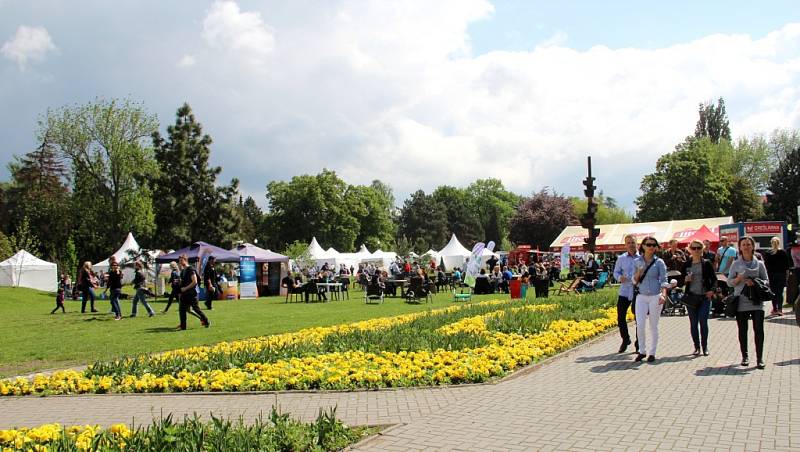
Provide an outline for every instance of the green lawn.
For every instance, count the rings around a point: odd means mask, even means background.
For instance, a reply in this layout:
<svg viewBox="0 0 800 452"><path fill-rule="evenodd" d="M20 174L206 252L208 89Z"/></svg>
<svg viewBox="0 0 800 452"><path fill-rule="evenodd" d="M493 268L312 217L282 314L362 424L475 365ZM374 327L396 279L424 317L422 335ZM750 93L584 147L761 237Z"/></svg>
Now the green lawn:
<svg viewBox="0 0 800 452"><path fill-rule="evenodd" d="M202 328L195 317L189 316L187 331L175 331L179 322L177 306L174 302L167 315L160 313L166 305L164 298L150 305L159 313L151 319L141 307L137 318L126 318L121 321L113 321L108 300L97 300L98 314L80 314L80 301L67 300L66 305L67 313L49 314L55 305L54 296L29 289L0 287L0 339L0 378L43 370L81 365L122 355L162 351L189 346L209 344L221 341L293 331L312 326L324 326L442 307L453 304L451 292L435 295L433 304L408 304L399 298L389 298L381 305L365 305L362 292L357 289L351 291L350 300L321 303L284 303L284 297L271 297L254 300L216 301L213 310L207 313L211 321L210 329ZM473 301L509 297L499 294L474 296ZM121 300L123 315L130 315L131 300Z"/></svg>

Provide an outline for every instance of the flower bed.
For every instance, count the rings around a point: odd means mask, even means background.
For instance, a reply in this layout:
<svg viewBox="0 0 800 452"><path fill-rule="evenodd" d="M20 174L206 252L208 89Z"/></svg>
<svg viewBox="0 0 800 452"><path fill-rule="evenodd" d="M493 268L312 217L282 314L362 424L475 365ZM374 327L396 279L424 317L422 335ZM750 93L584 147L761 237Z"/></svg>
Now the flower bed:
<svg viewBox="0 0 800 452"><path fill-rule="evenodd" d="M279 414L274 408L268 419L257 418L253 424L245 424L241 418L236 422L214 418L209 422L203 422L196 416L176 423L169 417L157 421L145 428L132 428L124 424L113 425L106 429L91 425L63 427L58 424L48 424L33 428L0 430L0 449L4 451L81 451L92 450L107 451L214 450L238 451L269 450L340 450L374 431L368 428L349 428L336 419L334 411L321 412L315 422L306 424L291 419L285 414Z"/></svg>
<svg viewBox="0 0 800 452"><path fill-rule="evenodd" d="M291 333L175 350L155 355L146 355L96 363L83 372L61 371L48 376L38 375L32 379L19 378L0 382L0 395L98 393L291 390L296 389L348 389L421 386L482 382L573 346L616 325L616 312L613 307L614 295L610 290L578 298L548 299L546 303L499 300L450 307L394 317L375 319L330 327L306 329Z"/></svg>

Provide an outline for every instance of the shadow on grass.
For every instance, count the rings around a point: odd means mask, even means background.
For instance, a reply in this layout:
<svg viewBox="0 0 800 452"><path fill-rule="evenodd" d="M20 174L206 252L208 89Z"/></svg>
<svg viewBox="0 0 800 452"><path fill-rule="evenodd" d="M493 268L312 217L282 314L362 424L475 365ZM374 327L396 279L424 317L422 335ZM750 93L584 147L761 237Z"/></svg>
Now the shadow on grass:
<svg viewBox="0 0 800 452"><path fill-rule="evenodd" d="M696 376L716 376L720 375L737 376L745 375L755 370L755 366L747 367L743 367L737 364L730 364L732 365L717 367L707 367L703 369L698 369L695 373Z"/></svg>
<svg viewBox="0 0 800 452"><path fill-rule="evenodd" d="M163 333L181 331L174 327L152 327L150 328L146 328L143 332L150 333Z"/></svg>
<svg viewBox="0 0 800 452"><path fill-rule="evenodd" d="M109 314L101 316L99 316L95 315L88 318L83 319L84 322L96 322L94 321L102 322L113 321L114 319L113 315Z"/></svg>

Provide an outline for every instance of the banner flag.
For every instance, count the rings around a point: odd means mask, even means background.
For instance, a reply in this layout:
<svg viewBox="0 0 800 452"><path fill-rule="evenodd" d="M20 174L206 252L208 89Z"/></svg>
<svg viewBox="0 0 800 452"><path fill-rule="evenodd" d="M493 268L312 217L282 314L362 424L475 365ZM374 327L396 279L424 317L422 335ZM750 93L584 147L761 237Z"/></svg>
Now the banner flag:
<svg viewBox="0 0 800 452"><path fill-rule="evenodd" d="M468 261L466 265L464 283L474 289L477 275L479 274L482 262L482 255L485 245L483 242L479 242L474 245Z"/></svg>

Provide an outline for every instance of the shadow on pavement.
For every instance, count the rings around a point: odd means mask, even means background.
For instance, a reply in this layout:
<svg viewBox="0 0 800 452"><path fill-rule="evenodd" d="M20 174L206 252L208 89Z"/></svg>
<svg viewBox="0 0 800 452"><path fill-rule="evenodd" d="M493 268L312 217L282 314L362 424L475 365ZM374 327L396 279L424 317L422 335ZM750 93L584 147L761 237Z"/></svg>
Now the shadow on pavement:
<svg viewBox="0 0 800 452"><path fill-rule="evenodd" d="M787 317L785 314L784 316L774 317L770 317L766 319L765 319L768 323L779 324L783 324L795 326L796 324L796 320L792 317Z"/></svg>
<svg viewBox="0 0 800 452"><path fill-rule="evenodd" d="M696 376L714 376L721 375L738 376L745 375L755 370L755 366L743 367L737 364L731 364L731 365L719 367L707 367L703 369L698 369L695 373Z"/></svg>
<svg viewBox="0 0 800 452"><path fill-rule="evenodd" d="M627 361L631 359L631 356L633 356L636 354L632 352L625 352L623 353L610 353L605 355L593 356L587 356L577 357L575 361L577 363L585 363L603 361L612 361L616 362L623 361Z"/></svg>
<svg viewBox="0 0 800 452"><path fill-rule="evenodd" d="M794 365L800 365L800 358L796 358L789 360L775 363L776 366L781 366L781 367L785 366Z"/></svg>

